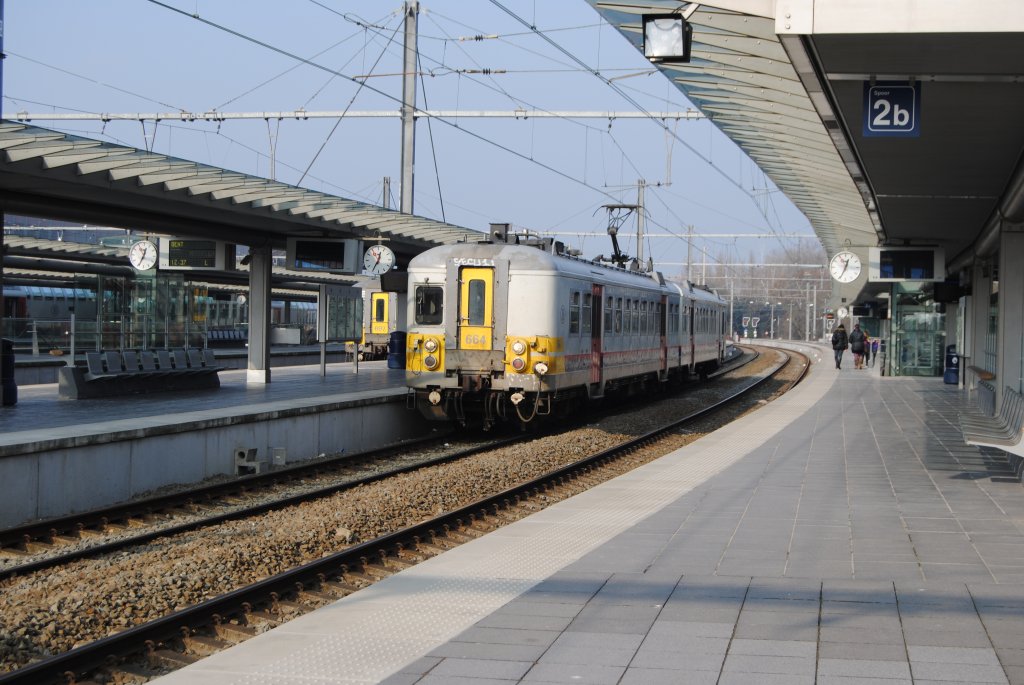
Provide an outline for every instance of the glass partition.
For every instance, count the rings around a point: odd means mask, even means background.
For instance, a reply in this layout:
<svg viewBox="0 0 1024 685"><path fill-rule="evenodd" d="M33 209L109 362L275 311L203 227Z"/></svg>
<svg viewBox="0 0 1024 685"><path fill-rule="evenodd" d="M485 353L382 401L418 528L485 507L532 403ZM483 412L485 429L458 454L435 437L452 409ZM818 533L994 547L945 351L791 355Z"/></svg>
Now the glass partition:
<svg viewBox="0 0 1024 685"><path fill-rule="evenodd" d="M945 314L939 312L924 282L903 282L894 284L892 294L893 313L892 318L892 344L889 350L890 371L895 375L912 376L941 376L943 372L946 337Z"/></svg>

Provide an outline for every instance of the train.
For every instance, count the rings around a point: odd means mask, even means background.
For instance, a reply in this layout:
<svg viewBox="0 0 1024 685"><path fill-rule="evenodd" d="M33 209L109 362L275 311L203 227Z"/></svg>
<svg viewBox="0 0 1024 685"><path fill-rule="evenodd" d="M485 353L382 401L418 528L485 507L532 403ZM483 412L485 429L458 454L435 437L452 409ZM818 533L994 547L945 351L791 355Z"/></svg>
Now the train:
<svg viewBox="0 0 1024 685"><path fill-rule="evenodd" d="M667 282L660 273L577 258L552 239L495 234L489 241L438 246L413 257L408 268L406 373L410 404L429 420L451 421L488 428L507 421L524 426L537 418L567 415L581 405L610 395L642 392L696 376L703 378L721 366L727 355L729 304L713 291L690 283Z"/></svg>
<svg viewBox="0 0 1024 685"><path fill-rule="evenodd" d="M73 306L78 321L95 319L97 315L96 291L88 288L60 286L22 285L5 285L3 289L4 319L28 322L56 322L69 320ZM237 290L204 288L186 287L188 315L194 323L201 323L209 330L247 330L249 315L248 301ZM276 299L271 302L271 324L297 326L306 331L316 331L317 302L292 296L287 300ZM123 293L111 291L104 301L104 309L118 311L124 308ZM183 302L170 303L174 316L184 315Z"/></svg>
<svg viewBox="0 0 1024 685"><path fill-rule="evenodd" d="M362 289L363 311L362 335L359 347L359 360L376 360L383 359L388 355L391 336L395 331L405 331L406 309L405 293L383 291L379 285L364 285Z"/></svg>

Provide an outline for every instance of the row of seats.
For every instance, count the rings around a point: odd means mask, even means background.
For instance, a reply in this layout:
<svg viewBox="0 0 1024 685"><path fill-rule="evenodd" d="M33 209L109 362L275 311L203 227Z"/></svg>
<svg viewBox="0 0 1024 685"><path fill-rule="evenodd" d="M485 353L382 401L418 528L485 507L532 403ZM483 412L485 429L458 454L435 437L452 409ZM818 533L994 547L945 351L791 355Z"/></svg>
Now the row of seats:
<svg viewBox="0 0 1024 685"><path fill-rule="evenodd" d="M986 413L963 413L959 418L961 430L966 443L974 445L998 448L1015 455L1024 456L1024 396L1006 385L998 414L991 415Z"/></svg>
<svg viewBox="0 0 1024 685"><path fill-rule="evenodd" d="M217 364L212 351L191 348L170 350L144 350L137 352L133 350L94 352L87 352L85 380L90 381L106 380L123 377L165 377L171 375L198 375L215 374L224 368Z"/></svg>
<svg viewBox="0 0 1024 685"><path fill-rule="evenodd" d="M248 342L248 331L243 329L213 329L208 331L207 336L207 343L215 345L220 344L232 344L243 345Z"/></svg>

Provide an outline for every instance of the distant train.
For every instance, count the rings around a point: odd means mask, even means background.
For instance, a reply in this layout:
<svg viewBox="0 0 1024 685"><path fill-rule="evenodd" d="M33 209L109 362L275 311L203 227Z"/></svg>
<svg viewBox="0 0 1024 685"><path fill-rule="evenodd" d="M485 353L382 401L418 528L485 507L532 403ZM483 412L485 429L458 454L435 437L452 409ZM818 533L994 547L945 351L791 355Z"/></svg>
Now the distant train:
<svg viewBox="0 0 1024 685"><path fill-rule="evenodd" d="M366 286L362 287L363 307L363 317L362 336L359 349L361 360L383 359L387 356L389 343L392 333L405 329L406 313L405 293L385 292L378 286Z"/></svg>
<svg viewBox="0 0 1024 685"><path fill-rule="evenodd" d="M96 293L90 289L53 286L5 285L3 290L4 318L45 321L69 320L70 307L74 305L76 318L80 320L93 319L97 316ZM228 290L220 291L203 289L191 289L188 294L187 313L193 322L201 322L209 329L245 328L249 320L248 302L235 291ZM271 304L271 323L275 325L298 325L316 330L316 301L293 299L286 300L273 300ZM175 306L180 307L184 304L179 302Z"/></svg>
<svg viewBox="0 0 1024 685"><path fill-rule="evenodd" d="M95 292L88 289L64 287L5 285L3 289L4 309L4 318L11 319L63 320L69 319L70 306L75 306L76 317L94 318L96 314L96 302Z"/></svg>
<svg viewBox="0 0 1024 685"><path fill-rule="evenodd" d="M415 407L428 419L478 423L485 428L502 421L527 423L535 418L570 411L575 405L614 393L638 392L695 375L703 377L718 367L726 356L727 304L715 293L693 285L667 282L657 273L644 273L565 256L554 241L535 239L524 242L503 236L499 242L440 246L422 253L410 262L406 378Z"/></svg>

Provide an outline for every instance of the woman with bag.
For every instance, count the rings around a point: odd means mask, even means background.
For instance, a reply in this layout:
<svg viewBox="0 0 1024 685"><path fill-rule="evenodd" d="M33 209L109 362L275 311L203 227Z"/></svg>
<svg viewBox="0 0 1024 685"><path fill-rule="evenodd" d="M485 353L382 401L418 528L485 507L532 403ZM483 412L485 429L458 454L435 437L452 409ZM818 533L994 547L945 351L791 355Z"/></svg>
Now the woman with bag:
<svg viewBox="0 0 1024 685"><path fill-rule="evenodd" d="M849 345L854 358L855 369L863 369L864 355L866 345L867 337L861 329L859 324L855 324L854 329L849 335Z"/></svg>

